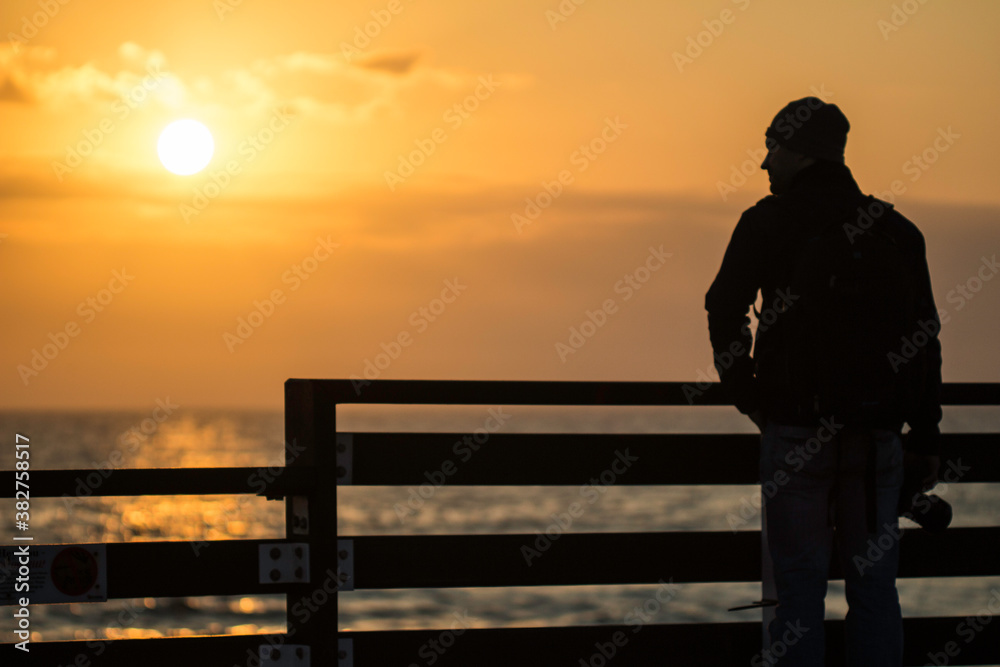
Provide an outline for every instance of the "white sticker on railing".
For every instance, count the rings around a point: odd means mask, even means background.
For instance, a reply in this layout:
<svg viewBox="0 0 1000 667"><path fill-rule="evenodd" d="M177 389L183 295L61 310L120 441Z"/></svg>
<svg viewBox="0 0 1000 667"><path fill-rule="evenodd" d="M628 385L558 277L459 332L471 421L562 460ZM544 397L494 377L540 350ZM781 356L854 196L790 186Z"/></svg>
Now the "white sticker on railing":
<svg viewBox="0 0 1000 667"><path fill-rule="evenodd" d="M26 598L30 604L81 602L107 602L107 561L105 544L86 544L88 545L0 546L0 605L19 605L22 598Z"/></svg>

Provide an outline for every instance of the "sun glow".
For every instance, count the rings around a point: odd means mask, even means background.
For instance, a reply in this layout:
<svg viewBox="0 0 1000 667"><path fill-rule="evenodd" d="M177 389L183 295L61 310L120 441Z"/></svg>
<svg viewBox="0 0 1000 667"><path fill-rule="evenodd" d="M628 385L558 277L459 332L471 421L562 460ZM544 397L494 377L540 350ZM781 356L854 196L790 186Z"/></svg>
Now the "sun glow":
<svg viewBox="0 0 1000 667"><path fill-rule="evenodd" d="M214 141L208 128L198 121L190 119L176 120L166 127L161 134L158 143L158 155L165 168L174 174L183 175L190 175L201 171L210 161L214 152Z"/></svg>

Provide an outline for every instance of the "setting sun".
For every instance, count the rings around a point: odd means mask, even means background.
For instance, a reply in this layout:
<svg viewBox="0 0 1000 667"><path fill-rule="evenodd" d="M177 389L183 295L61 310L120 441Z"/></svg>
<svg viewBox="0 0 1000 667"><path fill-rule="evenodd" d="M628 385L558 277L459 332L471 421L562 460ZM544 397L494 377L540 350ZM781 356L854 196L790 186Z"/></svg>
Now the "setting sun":
<svg viewBox="0 0 1000 667"><path fill-rule="evenodd" d="M158 141L158 154L164 167L172 173L180 175L190 175L201 171L210 161L214 151L214 141L208 128L200 122L189 119L174 121L164 129Z"/></svg>

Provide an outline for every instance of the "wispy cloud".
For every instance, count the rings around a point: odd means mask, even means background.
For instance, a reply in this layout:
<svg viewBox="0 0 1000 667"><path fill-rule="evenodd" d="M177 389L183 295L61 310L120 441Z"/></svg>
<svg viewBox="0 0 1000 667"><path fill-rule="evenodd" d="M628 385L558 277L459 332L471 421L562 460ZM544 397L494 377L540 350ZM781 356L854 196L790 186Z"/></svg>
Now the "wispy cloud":
<svg viewBox="0 0 1000 667"><path fill-rule="evenodd" d="M125 97L150 76L162 78L173 78L166 70L166 60L162 53L147 50L133 43L123 43L118 50L120 66L116 71L103 69L91 63L56 67L56 50L49 48L29 46L14 49L8 45L0 46L0 102L18 103L44 106L57 109L66 109L75 104L91 105L108 103ZM159 93L160 98L172 90L173 86L166 86Z"/></svg>
<svg viewBox="0 0 1000 667"><path fill-rule="evenodd" d="M24 104L31 104L33 101L26 88L16 80L12 74L8 74L0 84L0 102L10 102Z"/></svg>
<svg viewBox="0 0 1000 667"><path fill-rule="evenodd" d="M358 65L364 68L378 71L382 71L397 75L404 75L412 71L420 57L419 53L411 52L406 53L387 53L373 56L359 62Z"/></svg>
<svg viewBox="0 0 1000 667"><path fill-rule="evenodd" d="M417 86L452 89L467 85L483 73L430 65L418 51L375 52L363 59L348 63L340 53L295 52L256 60L243 66L208 75L191 78L172 71L167 56L161 52L129 42L118 47L118 67L102 67L90 62L57 67L54 49L29 46L15 50L9 46L0 46L0 103L29 104L64 110L73 105L104 106L126 97L151 77L156 79L156 87L149 86L151 101L169 108L183 107L251 110L290 104L296 111L337 123L366 121L375 108L394 105L399 90Z"/></svg>

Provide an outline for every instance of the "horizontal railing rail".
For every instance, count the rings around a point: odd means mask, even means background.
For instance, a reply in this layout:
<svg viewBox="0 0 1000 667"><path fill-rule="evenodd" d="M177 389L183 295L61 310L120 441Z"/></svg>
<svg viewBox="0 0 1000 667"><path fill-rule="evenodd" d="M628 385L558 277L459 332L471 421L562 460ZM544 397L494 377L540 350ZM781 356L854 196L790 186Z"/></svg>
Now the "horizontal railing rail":
<svg viewBox="0 0 1000 667"><path fill-rule="evenodd" d="M719 383L681 382L637 382L442 380L349 380L291 379L286 382L286 396L304 391L310 395L306 402L292 407L297 409L345 404L528 405L549 406L661 406L732 405L732 399ZM957 383L945 383L942 387L942 405L1000 406L1000 383Z"/></svg>

